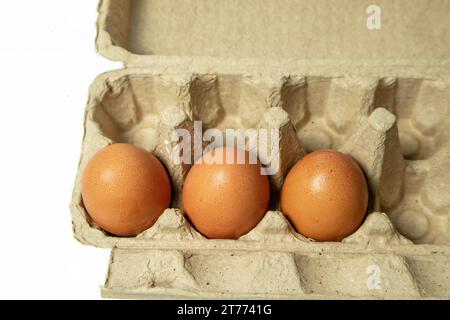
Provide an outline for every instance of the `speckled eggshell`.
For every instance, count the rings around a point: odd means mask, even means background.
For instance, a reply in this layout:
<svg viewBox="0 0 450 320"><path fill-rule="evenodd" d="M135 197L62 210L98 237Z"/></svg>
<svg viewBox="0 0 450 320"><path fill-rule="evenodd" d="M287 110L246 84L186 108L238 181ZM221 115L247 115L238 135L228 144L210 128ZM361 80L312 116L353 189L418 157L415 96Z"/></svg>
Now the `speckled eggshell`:
<svg viewBox="0 0 450 320"><path fill-rule="evenodd" d="M116 236L130 237L135 236L151 227L163 212L169 207L171 199L171 188L169 178L165 169L158 159L150 153L133 145L127 144L113 144L101 150L90 159L84 171L82 183L82 196L84 205L92 220L102 229Z"/></svg>
<svg viewBox="0 0 450 320"><path fill-rule="evenodd" d="M227 148L218 148L203 156L203 163L196 162L186 177L182 195L183 207L185 213L195 228L206 237L214 239L236 239L252 230L263 218L268 208L270 195L269 182L267 176L261 174L261 167L260 163L252 164L247 161L244 165L235 163L229 164L224 163ZM212 163L214 159L222 159L222 163ZM247 160L248 152L244 152Z"/></svg>
<svg viewBox="0 0 450 320"><path fill-rule="evenodd" d="M339 241L356 231L364 219L368 205L368 189L365 177L360 167L350 156L333 150L319 150L307 155L296 163L287 176L282 189L281 200L281 207L283 212L298 232L307 237L319 241Z"/></svg>

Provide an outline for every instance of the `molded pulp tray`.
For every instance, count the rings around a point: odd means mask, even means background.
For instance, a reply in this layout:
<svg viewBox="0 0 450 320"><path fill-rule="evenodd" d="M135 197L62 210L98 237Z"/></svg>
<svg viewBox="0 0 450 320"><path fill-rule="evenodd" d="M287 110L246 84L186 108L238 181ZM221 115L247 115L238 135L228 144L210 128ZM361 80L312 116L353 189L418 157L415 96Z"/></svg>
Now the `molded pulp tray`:
<svg viewBox="0 0 450 320"><path fill-rule="evenodd" d="M87 108L81 158L71 206L75 238L85 244L113 249L107 279L102 291L104 297L135 298L270 298L306 299L315 298L450 298L450 117L450 64L446 57L450 44L442 41L450 32L438 22L443 11L450 12L450 2L381 1L382 10L394 19L389 27L404 31L402 40L389 33L371 34L365 29L349 28L348 18L364 24L367 15L357 13L368 6L364 1L348 1L355 9L325 1L284 0L280 1L118 0L100 2L97 47L105 57L124 61L126 68L101 75L92 83ZM193 129L194 120L202 120L204 128L276 129L280 134L280 173L271 177L272 201L270 210L256 228L238 240L209 240L199 234L183 216L179 195L190 165L175 165L170 156L171 150L178 146L168 138L175 128ZM135 238L116 238L97 228L85 211L81 197L81 176L87 162L96 151L114 142L132 143L156 154L169 170L174 190L172 208L165 211L155 225ZM279 210L278 196L285 176L294 162L307 152L322 148L333 148L350 154L362 167L370 187L371 211L360 228L340 243L316 243L295 232ZM427 5L432 32L420 41L428 26L412 24L413 30L402 29L422 8ZM320 41L312 41L310 34L340 29L362 45L354 47L344 35L337 44L331 35ZM319 23L312 18L319 13L330 16ZM405 17L397 16L401 4ZM276 20L270 12L284 18Z"/></svg>

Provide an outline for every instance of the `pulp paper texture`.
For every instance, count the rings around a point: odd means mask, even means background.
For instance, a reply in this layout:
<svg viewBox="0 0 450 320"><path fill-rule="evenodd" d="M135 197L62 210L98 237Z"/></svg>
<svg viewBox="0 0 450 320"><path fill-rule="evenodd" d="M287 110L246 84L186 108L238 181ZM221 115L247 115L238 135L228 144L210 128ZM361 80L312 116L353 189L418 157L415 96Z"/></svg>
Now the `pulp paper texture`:
<svg viewBox="0 0 450 320"><path fill-rule="evenodd" d="M107 30L99 36L111 37L115 46L125 49L129 53L137 55L179 56L197 56L246 58L345 59L448 59L450 46L447 40L450 32L450 26L447 22L450 5L448 1L433 0L429 1L415 0L382 0L375 3L380 8L380 30L368 30L368 19L371 11L369 7L375 2L368 0L346 0L340 1L318 0L314 1L296 0L273 1L269 0L180 0L120 0L111 2L104 17ZM126 54L123 50L121 53L108 53L120 55L120 60L127 60Z"/></svg>
<svg viewBox="0 0 450 320"><path fill-rule="evenodd" d="M85 131L79 168L71 205L75 237L85 244L113 248L107 279L102 292L105 297L140 298L303 298L450 298L450 292L450 123L450 65L447 60L449 27L444 17L450 9L450 1L381 1L384 28L376 35L365 29L367 1L305 1L299 0L265 1L122 0L100 2L97 47L105 57L124 61L127 68L100 75L92 85L85 120ZM280 173L270 177L274 200L269 211L256 228L238 240L208 240L196 231L182 215L180 197L182 185L190 166L174 164L169 153L178 143L167 144L171 132L179 127L193 131L194 120L202 120L205 128L264 128L278 130L280 138ZM119 238L104 233L90 220L81 200L81 176L87 162L96 151L114 142L132 143L156 154L169 171L174 189L172 208L166 210L154 226L134 238ZM295 232L279 210L278 195L285 176L291 167L303 154L321 148L333 148L350 154L362 167L369 184L371 210L360 229L339 243L315 243Z"/></svg>

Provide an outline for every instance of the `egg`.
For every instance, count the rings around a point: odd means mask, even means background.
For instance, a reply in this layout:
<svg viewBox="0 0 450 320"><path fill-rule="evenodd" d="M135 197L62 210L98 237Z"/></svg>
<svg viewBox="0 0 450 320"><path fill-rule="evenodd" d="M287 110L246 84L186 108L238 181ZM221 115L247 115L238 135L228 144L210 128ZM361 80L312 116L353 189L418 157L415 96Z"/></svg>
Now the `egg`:
<svg viewBox="0 0 450 320"><path fill-rule="evenodd" d="M193 165L186 178L182 192L182 200L184 212L195 228L206 237L213 239L236 239L249 232L262 220L269 206L270 190L268 177L262 174L263 169L259 163L249 162L250 154L242 149L221 147L213 150L206 154ZM239 164L238 152L242 152L245 163ZM234 154L234 159L227 164L227 154Z"/></svg>
<svg viewBox="0 0 450 320"><path fill-rule="evenodd" d="M97 152L88 162L82 177L82 197L84 205L90 217L102 229L116 236L129 237L135 236L152 226L159 217L170 204L171 198L171 188L169 178L165 169L158 159L150 153L131 144L113 144Z"/></svg>
<svg viewBox="0 0 450 320"><path fill-rule="evenodd" d="M297 162L287 175L281 193L281 209L297 231L307 237L319 241L339 241L348 236L358 229L364 219L368 206L368 187L364 174L356 162L348 155L332 150L318 150L307 155Z"/></svg>

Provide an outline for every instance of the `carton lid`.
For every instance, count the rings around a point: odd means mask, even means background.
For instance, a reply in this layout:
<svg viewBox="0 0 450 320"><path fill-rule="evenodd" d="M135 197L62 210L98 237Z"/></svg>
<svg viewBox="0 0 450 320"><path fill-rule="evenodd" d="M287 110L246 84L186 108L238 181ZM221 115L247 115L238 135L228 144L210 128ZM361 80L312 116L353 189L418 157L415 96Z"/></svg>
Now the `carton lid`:
<svg viewBox="0 0 450 320"><path fill-rule="evenodd" d="M328 1L324 0L309 1L305 0L226 0L101 0L99 8L98 35L96 42L98 51L107 58L118 61L123 61L125 65L176 66L183 68L184 63L201 68L218 69L225 67L238 67L294 65L299 61L327 61L365 64L436 65L449 65L450 51L450 25L448 21L450 1L394 0L380 0L375 7L367 0Z"/></svg>

